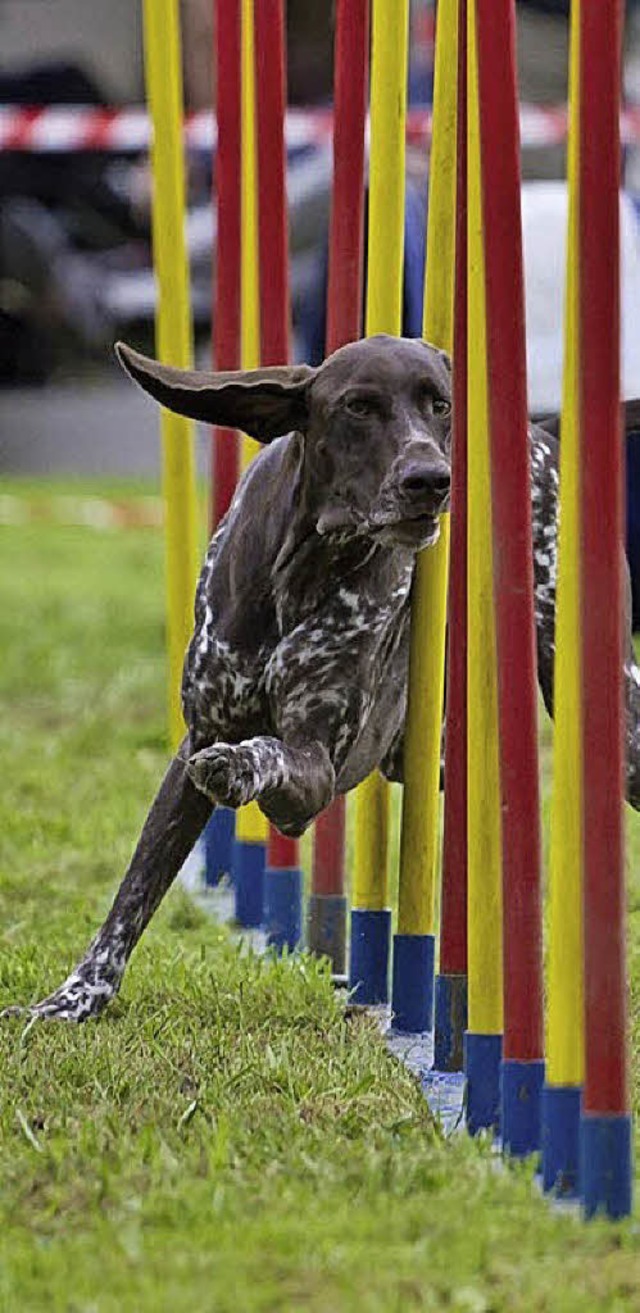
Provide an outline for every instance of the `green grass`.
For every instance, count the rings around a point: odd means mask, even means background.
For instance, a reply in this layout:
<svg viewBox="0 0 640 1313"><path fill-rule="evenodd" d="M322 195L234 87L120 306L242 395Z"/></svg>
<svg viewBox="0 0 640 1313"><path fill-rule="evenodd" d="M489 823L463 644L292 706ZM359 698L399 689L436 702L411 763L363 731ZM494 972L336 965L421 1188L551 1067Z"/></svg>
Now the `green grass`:
<svg viewBox="0 0 640 1313"><path fill-rule="evenodd" d="M178 891L170 895L132 962L121 996L99 1023L80 1028L0 1022L0 1308L3 1313L43 1310L101 1313L197 1310L359 1310L448 1309L470 1312L639 1308L640 1243L634 1223L616 1227L557 1215L536 1195L529 1166L497 1171L487 1145L441 1138L411 1077L390 1058L373 1024L345 1017L324 969L306 957L270 963L241 950ZM108 908L165 761L162 543L153 530L112 534L44 525L0 529L0 772L0 1003L33 998L59 982ZM630 947L636 1005L640 975L637 879L631 882ZM634 817L630 851L640 847ZM634 1022L636 1103L638 1029Z"/></svg>

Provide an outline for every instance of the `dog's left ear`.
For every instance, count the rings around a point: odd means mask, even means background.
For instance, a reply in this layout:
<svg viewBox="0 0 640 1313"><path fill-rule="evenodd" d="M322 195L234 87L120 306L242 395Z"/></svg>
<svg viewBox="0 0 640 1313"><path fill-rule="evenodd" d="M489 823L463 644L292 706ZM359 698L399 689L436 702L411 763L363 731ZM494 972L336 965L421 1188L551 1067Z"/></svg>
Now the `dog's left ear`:
<svg viewBox="0 0 640 1313"><path fill-rule="evenodd" d="M145 391L170 410L194 419L232 429L239 429L265 445L280 435L296 430L304 430L308 420L308 391L317 371L308 366L276 366L247 371L214 372L185 370L163 365L144 356L122 343L117 343L115 349L117 357L126 371Z"/></svg>
<svg viewBox="0 0 640 1313"><path fill-rule="evenodd" d="M451 358L448 353L443 350L438 349L438 353L448 373L451 374L452 372L452 363Z"/></svg>

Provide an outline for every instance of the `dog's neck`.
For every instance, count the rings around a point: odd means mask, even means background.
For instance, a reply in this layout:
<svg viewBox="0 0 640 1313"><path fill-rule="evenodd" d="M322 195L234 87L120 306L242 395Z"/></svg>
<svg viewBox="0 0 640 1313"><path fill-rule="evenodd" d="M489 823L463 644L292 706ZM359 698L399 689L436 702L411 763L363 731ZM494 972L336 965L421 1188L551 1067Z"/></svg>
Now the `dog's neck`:
<svg viewBox="0 0 640 1313"><path fill-rule="evenodd" d="M345 529L323 534L319 533L313 516L301 515L291 525L273 573L273 589L279 628L284 632L306 615L326 609L341 588L360 593L368 609L378 607L387 614L395 613L404 607L415 562L415 555L407 549L378 543L368 536L357 536Z"/></svg>
<svg viewBox="0 0 640 1313"><path fill-rule="evenodd" d="M304 469L302 439L292 434L274 443L255 460L218 536L209 579L205 576L202 587L216 618L219 633L232 644L251 649L293 630L303 619L326 613L341 588L361 595L371 616L378 608L381 618L397 614L406 600L415 558L410 550L376 542L372 537L340 529L322 535L318 530L318 511Z"/></svg>

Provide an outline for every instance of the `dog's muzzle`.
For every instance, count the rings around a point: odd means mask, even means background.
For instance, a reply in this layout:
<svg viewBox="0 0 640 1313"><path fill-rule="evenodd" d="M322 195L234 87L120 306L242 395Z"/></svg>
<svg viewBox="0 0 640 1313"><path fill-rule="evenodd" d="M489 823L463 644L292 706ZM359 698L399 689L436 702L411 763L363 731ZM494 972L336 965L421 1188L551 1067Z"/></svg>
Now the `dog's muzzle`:
<svg viewBox="0 0 640 1313"><path fill-rule="evenodd" d="M415 461L404 467L398 482L398 491L402 499L426 512L433 510L437 513L443 508L450 491L450 471L447 465Z"/></svg>
<svg viewBox="0 0 640 1313"><path fill-rule="evenodd" d="M434 545L439 536L439 515L448 509L450 492L450 468L443 462L412 460L397 473L392 487L388 489L383 505L371 518L371 523L377 538L384 542L419 549Z"/></svg>

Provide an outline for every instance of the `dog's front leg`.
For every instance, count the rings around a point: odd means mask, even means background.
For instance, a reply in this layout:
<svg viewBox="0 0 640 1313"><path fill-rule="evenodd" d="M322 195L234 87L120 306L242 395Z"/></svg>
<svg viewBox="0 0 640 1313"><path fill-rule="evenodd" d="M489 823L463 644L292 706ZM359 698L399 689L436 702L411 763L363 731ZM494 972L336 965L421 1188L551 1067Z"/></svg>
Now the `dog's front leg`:
<svg viewBox="0 0 640 1313"><path fill-rule="evenodd" d="M298 748L272 737L260 736L235 744L217 743L194 754L188 764L188 771L196 787L215 803L236 808L254 800L258 801L262 810L284 834L300 836L319 812L329 805L334 793L335 773L327 750L317 739Z"/></svg>
<svg viewBox="0 0 640 1313"><path fill-rule="evenodd" d="M186 740L169 768L149 813L132 860L107 918L80 963L56 991L39 1003L25 1008L7 1008L3 1015L26 1013L38 1017L79 1022L98 1015L117 992L129 957L151 918L199 836L212 810L211 802L195 788L187 773L188 746Z"/></svg>

